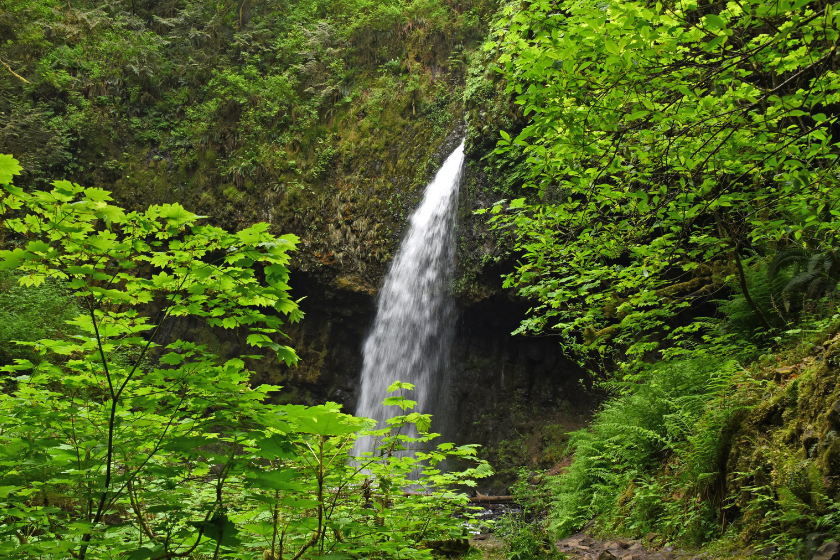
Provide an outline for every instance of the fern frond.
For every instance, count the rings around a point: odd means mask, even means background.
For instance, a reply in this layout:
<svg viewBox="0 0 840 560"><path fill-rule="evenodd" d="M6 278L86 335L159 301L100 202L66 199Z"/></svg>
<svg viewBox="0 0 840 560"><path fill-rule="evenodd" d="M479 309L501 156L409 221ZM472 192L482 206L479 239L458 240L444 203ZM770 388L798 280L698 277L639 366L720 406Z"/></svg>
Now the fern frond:
<svg viewBox="0 0 840 560"><path fill-rule="evenodd" d="M816 253L811 256L808 260L807 267L807 271L812 273L817 271L825 256L823 253Z"/></svg>
<svg viewBox="0 0 840 560"><path fill-rule="evenodd" d="M602 426L622 432L636 435L648 440L665 443L665 439L659 434L649 429L639 426L614 423L604 423ZM624 445L627 445L626 440L617 439ZM614 436L615 438L619 438L621 436Z"/></svg>
<svg viewBox="0 0 840 560"><path fill-rule="evenodd" d="M820 274L818 271L802 271L791 279L784 288L784 293L789 293L799 291L804 289L812 283L815 279L819 278Z"/></svg>
<svg viewBox="0 0 840 560"><path fill-rule="evenodd" d="M806 293L808 298L815 299L819 297L826 289L828 286L828 278L822 275L820 275L809 285Z"/></svg>
<svg viewBox="0 0 840 560"><path fill-rule="evenodd" d="M797 248L792 248L781 251L777 254L768 266L767 274L768 280L772 281L782 269L792 265L800 266L804 263L808 256L808 252L803 249Z"/></svg>

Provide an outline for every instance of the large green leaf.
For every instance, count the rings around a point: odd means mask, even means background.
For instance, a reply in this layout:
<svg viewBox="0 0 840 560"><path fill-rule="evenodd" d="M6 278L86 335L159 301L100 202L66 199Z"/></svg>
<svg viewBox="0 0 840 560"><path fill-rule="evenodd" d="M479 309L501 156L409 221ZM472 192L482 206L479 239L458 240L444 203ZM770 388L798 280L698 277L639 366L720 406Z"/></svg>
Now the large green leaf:
<svg viewBox="0 0 840 560"><path fill-rule="evenodd" d="M12 155L0 154L0 184L9 184L13 181L13 177L20 174L23 168L19 165L19 161L15 159Z"/></svg>
<svg viewBox="0 0 840 560"><path fill-rule="evenodd" d="M322 436L334 436L350 434L359 430L360 426L358 420L348 415L341 413L327 405L310 407L290 413L290 420L294 425L297 431Z"/></svg>
<svg viewBox="0 0 840 560"><path fill-rule="evenodd" d="M204 536L214 541L220 542L221 546L236 547L240 545L241 541L238 537L239 532L235 524L230 520L226 514L219 514L209 521L190 522L189 524L198 529L203 529Z"/></svg>
<svg viewBox="0 0 840 560"><path fill-rule="evenodd" d="M264 489L277 490L297 490L302 488L302 482L295 482L297 478L301 478L301 473L294 469L281 469L266 471L248 477L248 484L253 487Z"/></svg>

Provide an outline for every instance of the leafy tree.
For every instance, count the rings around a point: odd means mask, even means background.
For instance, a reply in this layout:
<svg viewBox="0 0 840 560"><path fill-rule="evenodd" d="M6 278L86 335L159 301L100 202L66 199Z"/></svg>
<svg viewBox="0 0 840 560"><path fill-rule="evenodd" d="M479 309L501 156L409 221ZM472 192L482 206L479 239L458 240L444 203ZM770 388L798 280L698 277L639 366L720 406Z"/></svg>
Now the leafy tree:
<svg viewBox="0 0 840 560"><path fill-rule="evenodd" d="M293 350L280 342L282 317L295 322L303 316L288 292L288 254L298 241L293 235L274 237L263 222L234 233L200 223L201 218L176 205L151 206L144 212L129 212L111 204L109 192L58 180L51 191L26 191L10 183L20 169L14 159L0 155L1 211L14 248L0 251L0 268L17 271L21 287L59 281L74 293L80 311L69 322L76 331L25 343L43 356L37 364L23 358L4 368L0 398L0 555L11 558L175 558L196 556L252 558L261 550L266 559L380 551L402 557L430 557L422 542L461 533L460 521L449 515L468 500L447 487L492 472L484 462L462 472L442 473L433 466L448 456L474 459L474 446L430 448L429 416L411 412L397 417L389 429L369 432L370 422L341 413L334 402L315 407L270 405L265 399L274 386L251 387L244 359L259 359L261 355L242 356L224 361L203 346L182 340L158 344L164 323L193 316L215 327L240 330L250 345L273 353L289 366L298 360ZM355 460L348 455L359 432L379 439L377 452ZM418 485L427 495L402 495L412 471L420 468ZM401 396L386 401L407 410L414 404ZM411 439L402 434L407 425L416 423L420 436ZM424 446L413 454L402 456L407 445ZM393 390L412 388L395 384Z"/></svg>
<svg viewBox="0 0 840 560"><path fill-rule="evenodd" d="M532 120L515 138L503 132L497 152L523 147L532 167L532 186L560 200L529 205L522 199L493 207L497 227L515 229L523 263L505 282L540 302L521 330L560 329L569 347L611 355L608 345L627 349L610 357L628 365L660 347L661 332L686 333L674 316L731 283L736 283L764 331L770 328L766 313L751 297L745 271L750 259L787 247L825 253L836 245L840 194L836 173L838 132L836 106L840 93L835 52L840 20L833 3L807 0L769 3L751 1L711 4L692 2L514 2L507 5L486 48L496 51L509 87Z"/></svg>

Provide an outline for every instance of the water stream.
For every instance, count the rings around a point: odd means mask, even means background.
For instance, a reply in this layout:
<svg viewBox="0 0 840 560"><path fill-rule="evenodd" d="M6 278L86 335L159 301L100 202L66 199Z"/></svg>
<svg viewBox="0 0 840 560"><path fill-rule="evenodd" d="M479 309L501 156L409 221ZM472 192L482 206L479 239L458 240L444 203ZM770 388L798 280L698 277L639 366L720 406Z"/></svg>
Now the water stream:
<svg viewBox="0 0 840 560"><path fill-rule="evenodd" d="M416 411L433 414L432 431L443 432L448 423L446 402L448 365L455 318L455 305L447 290L455 267L455 226L458 190L464 161L464 145L463 141L448 158L427 187L422 201L411 217L409 230L400 247L388 273L378 299L377 313L373 327L364 345L360 396L356 415L376 419L383 428L386 420L402 412L380 404L387 395L387 387L397 380L414 384L416 389L406 397L417 401ZM373 441L364 437L356 443L356 452L372 451Z"/></svg>

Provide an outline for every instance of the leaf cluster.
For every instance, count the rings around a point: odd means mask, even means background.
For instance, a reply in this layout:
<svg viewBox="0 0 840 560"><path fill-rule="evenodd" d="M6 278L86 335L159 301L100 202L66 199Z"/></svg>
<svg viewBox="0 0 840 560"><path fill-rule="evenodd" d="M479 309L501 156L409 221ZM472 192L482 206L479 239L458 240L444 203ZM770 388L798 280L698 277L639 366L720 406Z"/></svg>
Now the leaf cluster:
<svg viewBox="0 0 840 560"><path fill-rule="evenodd" d="M523 260L505 284L540 302L521 330L559 329L571 349L598 350L606 363L635 363L661 346L659 335L679 327L685 310L698 306L729 285L737 285L765 331L771 327L765 312L750 298L743 261L754 255L767 259L785 247L817 252L834 250L838 220L836 103L840 86L834 52L840 33L840 19L831 2L729 3L728 4L617 2L517 2L506 5L487 49L496 51L510 90L531 120L515 137L502 131L497 152L523 148L532 170L531 184L542 193L561 192L560 199L529 204L522 198L492 208L495 226L514 230ZM611 353L610 346L621 346L626 352Z"/></svg>
<svg viewBox="0 0 840 560"><path fill-rule="evenodd" d="M414 405L403 396L388 399L404 411L385 430L370 430L372 422L342 413L335 403L314 406L272 405L267 398L280 387L250 385L246 362L272 353L289 367L298 361L294 350L282 343L282 320L298 321L303 315L289 294L287 262L298 238L269 235L263 222L233 233L201 224L201 218L177 205L150 206L145 212L128 212L112 204L109 192L56 180L51 191L26 191L3 178L2 223L14 247L0 251L0 268L13 271L22 290L58 284L78 303L67 307L70 328L22 343L40 355L37 363L25 358L3 368L0 388L0 556L11 558L108 558L165 559L200 556L234 558L354 557L381 554L413 558L430 558L426 540L462 537L463 521L451 516L469 501L453 487L493 473L486 462L475 460L475 446L431 445L430 417L409 410ZM260 353L223 359L201 344L180 340L164 342L163 327L186 318L237 332ZM376 452L354 458L350 453L359 434L377 438ZM475 465L460 472L443 472L435 466L450 456ZM405 436L410 426L417 426L418 437Z"/></svg>

